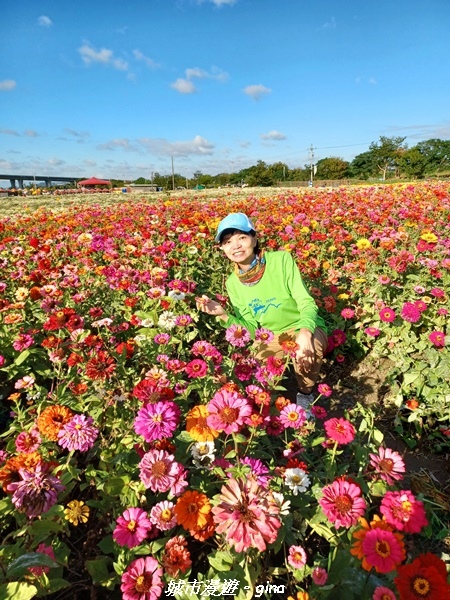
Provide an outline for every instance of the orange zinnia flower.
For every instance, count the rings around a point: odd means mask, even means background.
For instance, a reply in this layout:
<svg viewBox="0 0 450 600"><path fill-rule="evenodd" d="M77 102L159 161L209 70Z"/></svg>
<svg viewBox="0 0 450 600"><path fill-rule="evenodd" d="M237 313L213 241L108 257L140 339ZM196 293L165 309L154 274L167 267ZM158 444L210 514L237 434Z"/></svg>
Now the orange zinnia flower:
<svg viewBox="0 0 450 600"><path fill-rule="evenodd" d="M19 471L21 469L25 469L29 471L33 471L37 464L42 463L42 456L37 452L32 452L30 453L22 453L16 456L14 456L8 459L0 470L0 481L4 491L7 492L7 486L12 482L20 480Z"/></svg>
<svg viewBox="0 0 450 600"><path fill-rule="evenodd" d="M215 526L213 518L212 513L207 513L207 523L202 529L196 530L191 530L190 533L195 539L202 542L208 539L214 535L215 531Z"/></svg>
<svg viewBox="0 0 450 600"><path fill-rule="evenodd" d="M177 503L174 508L174 512L177 518L177 522L187 530L190 531L197 531L201 530L207 526L210 518L208 516L211 510L211 506L208 497L204 494L194 490L192 491L186 491L177 501Z"/></svg>
<svg viewBox="0 0 450 600"><path fill-rule="evenodd" d="M199 442L212 441L219 435L219 432L213 429L207 425L207 418L209 414L207 407L204 405L196 405L188 413L186 419L186 429L189 434L194 440Z"/></svg>
<svg viewBox="0 0 450 600"><path fill-rule="evenodd" d="M60 405L55 405L45 408L37 419L37 425L39 432L51 441L58 441L58 433L63 426L71 420L74 414L68 407Z"/></svg>

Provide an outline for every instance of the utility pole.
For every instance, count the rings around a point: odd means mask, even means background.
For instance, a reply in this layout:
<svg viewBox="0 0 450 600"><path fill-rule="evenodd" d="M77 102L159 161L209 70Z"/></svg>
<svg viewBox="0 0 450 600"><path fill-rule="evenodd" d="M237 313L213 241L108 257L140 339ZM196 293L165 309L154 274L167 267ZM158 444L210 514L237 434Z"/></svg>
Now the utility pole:
<svg viewBox="0 0 450 600"><path fill-rule="evenodd" d="M174 171L174 165L173 156L171 157L172 165L172 189L175 190L175 186Z"/></svg>
<svg viewBox="0 0 450 600"><path fill-rule="evenodd" d="M311 146L309 150L310 156L310 187L314 186L313 185L313 181L315 172L314 157L314 149L315 149L311 143Z"/></svg>

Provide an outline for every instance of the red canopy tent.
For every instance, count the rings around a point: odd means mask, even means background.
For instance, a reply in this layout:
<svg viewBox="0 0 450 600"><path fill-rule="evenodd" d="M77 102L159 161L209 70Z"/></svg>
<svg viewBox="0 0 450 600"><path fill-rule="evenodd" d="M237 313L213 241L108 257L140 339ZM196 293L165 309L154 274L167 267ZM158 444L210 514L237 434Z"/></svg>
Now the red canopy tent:
<svg viewBox="0 0 450 600"><path fill-rule="evenodd" d="M100 179L93 177L90 178L85 180L83 180L78 182L77 187L99 186L103 186L105 185L110 186L112 185L110 181Z"/></svg>

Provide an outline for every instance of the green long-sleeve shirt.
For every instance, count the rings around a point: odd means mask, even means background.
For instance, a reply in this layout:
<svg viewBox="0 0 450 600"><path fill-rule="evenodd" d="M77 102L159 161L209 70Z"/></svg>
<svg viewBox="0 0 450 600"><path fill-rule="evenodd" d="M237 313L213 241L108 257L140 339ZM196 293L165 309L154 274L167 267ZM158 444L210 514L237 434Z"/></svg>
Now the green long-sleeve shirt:
<svg viewBox="0 0 450 600"><path fill-rule="evenodd" d="M303 281L299 270L290 253L286 251L265 252L266 265L264 273L260 281L252 286L247 286L240 282L235 273L231 274L226 282L226 287L230 301L234 309L234 315L230 315L227 321L221 321L222 325L226 327L236 324L247 328L253 337L257 328L264 327L276 334L292 329L298 330L305 328L313 332L317 325L327 332L324 320L318 313L318 307L306 288Z"/></svg>

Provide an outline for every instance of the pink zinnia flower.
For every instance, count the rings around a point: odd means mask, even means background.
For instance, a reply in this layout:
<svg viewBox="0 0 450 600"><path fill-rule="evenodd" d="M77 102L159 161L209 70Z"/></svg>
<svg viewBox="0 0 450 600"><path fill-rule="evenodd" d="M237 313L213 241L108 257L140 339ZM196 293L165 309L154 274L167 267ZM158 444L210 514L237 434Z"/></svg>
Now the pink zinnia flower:
<svg viewBox="0 0 450 600"><path fill-rule="evenodd" d="M430 290L430 294L434 296L434 297L441 298L445 297L445 292L443 289L436 287L437 288L433 288Z"/></svg>
<svg viewBox="0 0 450 600"><path fill-rule="evenodd" d="M31 346L34 342L34 340L32 336L28 334L19 334L17 338L14 341L12 345L15 350L17 351L21 351L26 349Z"/></svg>
<svg viewBox="0 0 450 600"><path fill-rule="evenodd" d="M324 422L324 426L327 436L334 441L340 444L347 444L353 441L356 433L355 429L352 423L347 420L343 418L332 418Z"/></svg>
<svg viewBox="0 0 450 600"><path fill-rule="evenodd" d="M414 303L410 302L405 302L402 307L401 314L402 318L406 321L411 323L415 323L419 321L421 316L420 310L416 307Z"/></svg>
<svg viewBox="0 0 450 600"><path fill-rule="evenodd" d="M428 336L431 343L435 346L439 348L441 348L445 346L445 333L441 331L432 331Z"/></svg>
<svg viewBox="0 0 450 600"><path fill-rule="evenodd" d="M232 479L222 486L218 505L213 507L212 511L217 533L225 535L227 543L234 547L237 552L245 552L252 547L256 548L261 552L265 550L268 544L275 542L281 523L277 516L280 510L271 492L263 488L254 479L250 478L246 480Z"/></svg>
<svg viewBox="0 0 450 600"><path fill-rule="evenodd" d="M164 586L162 579L163 571L154 557L137 558L128 566L121 579L122 600L156 600L161 596Z"/></svg>
<svg viewBox="0 0 450 600"><path fill-rule="evenodd" d="M225 337L228 342L232 345L238 347L243 347L251 340L250 333L245 327L238 325L234 324L227 328L225 333Z"/></svg>
<svg viewBox="0 0 450 600"><path fill-rule="evenodd" d="M389 276L381 274L378 278L379 283L383 285L385 285L389 284L391 280Z"/></svg>
<svg viewBox="0 0 450 600"><path fill-rule="evenodd" d="M61 428L58 433L58 444L62 447L67 449L70 451L77 450L85 452L91 448L97 438L99 431L96 427L93 426L93 419L91 416L79 415L74 415L72 419Z"/></svg>
<svg viewBox="0 0 450 600"><path fill-rule="evenodd" d="M314 583L319 586L322 586L326 584L328 577L328 575L327 570L321 567L314 567L311 574Z"/></svg>
<svg viewBox="0 0 450 600"><path fill-rule="evenodd" d="M191 316L187 314L176 316L175 323L178 326L183 327L187 326L193 322L193 320Z"/></svg>
<svg viewBox="0 0 450 600"><path fill-rule="evenodd" d="M179 476L178 465L174 460L174 457L165 450L160 450L152 449L144 455L139 464L140 474L140 478L146 488L150 489L154 492L167 492L175 482Z"/></svg>
<svg viewBox="0 0 450 600"><path fill-rule="evenodd" d="M381 333L379 329L374 327L369 327L364 329L365 333L371 337L378 337L380 334Z"/></svg>
<svg viewBox="0 0 450 600"><path fill-rule="evenodd" d="M378 586L374 591L374 593L372 597L372 600L396 600L396 596L394 592L388 588L383 586Z"/></svg>
<svg viewBox="0 0 450 600"><path fill-rule="evenodd" d="M290 404L285 407L281 410L279 419L285 428L291 427L297 429L301 427L306 421L306 413L304 409L299 406L295 404Z"/></svg>
<svg viewBox="0 0 450 600"><path fill-rule="evenodd" d="M384 307L383 309L379 311L379 316L382 322L393 322L395 319L396 315L393 309L392 309L388 307Z"/></svg>
<svg viewBox="0 0 450 600"><path fill-rule="evenodd" d="M329 397L332 395L332 389L328 384L324 383L320 383L319 385L318 383L318 390L319 394L323 396L328 398Z"/></svg>
<svg viewBox="0 0 450 600"><path fill-rule="evenodd" d="M204 360L200 359L194 359L185 365L184 369L186 373L189 378L200 378L205 376L208 372L208 364Z"/></svg>
<svg viewBox="0 0 450 600"><path fill-rule="evenodd" d="M403 479L403 473L405 473L406 468L403 460L399 453L388 448L380 447L377 454L371 453L369 454L370 464L375 470L380 479L384 480L388 485L392 485L397 480Z"/></svg>
<svg viewBox="0 0 450 600"><path fill-rule="evenodd" d="M136 433L144 438L146 442L151 442L165 438L171 438L178 425L180 418L180 410L177 404L171 401L162 401L152 404L147 404L139 410L134 423L134 428Z"/></svg>
<svg viewBox="0 0 450 600"><path fill-rule="evenodd" d="M327 417L327 413L326 409L320 406L314 404L310 407L311 412L316 419L323 420Z"/></svg>
<svg viewBox="0 0 450 600"><path fill-rule="evenodd" d="M341 314L341 316L345 319L350 319L354 317L355 313L356 312L352 309L347 307L347 308L342 309Z"/></svg>
<svg viewBox="0 0 450 600"><path fill-rule="evenodd" d="M366 502L361 496L361 488L357 485L348 481L339 479L324 487L322 491L322 497L319 502L328 520L337 527L350 527L357 524L359 517L364 515L366 508Z"/></svg>
<svg viewBox="0 0 450 600"><path fill-rule="evenodd" d="M379 528L374 528L367 532L362 542L362 552L367 563L374 568L379 573L388 573L394 570L403 561L405 556L402 544L397 538L392 531Z"/></svg>
<svg viewBox="0 0 450 600"><path fill-rule="evenodd" d="M289 564L295 569L301 569L305 566L307 561L307 557L306 552L302 546L291 546L289 549L289 554L287 559Z"/></svg>
<svg viewBox="0 0 450 600"><path fill-rule="evenodd" d="M252 473L252 477L255 477L259 485L267 489L271 477L269 475L269 470L265 464L259 459L245 456L242 460L242 464L245 464L251 467Z"/></svg>
<svg viewBox="0 0 450 600"><path fill-rule="evenodd" d="M419 533L428 523L423 502L416 499L412 492L405 490L400 491L387 491L381 502L380 510L388 524L400 531L408 533Z"/></svg>
<svg viewBox="0 0 450 600"><path fill-rule="evenodd" d="M139 545L147 538L148 532L152 529L153 525L146 512L140 508L129 508L124 511L124 514L117 519L117 524L113 533L113 539L121 546L126 546L130 549Z"/></svg>
<svg viewBox="0 0 450 600"><path fill-rule="evenodd" d="M283 375L286 365L285 361L272 355L267 358L265 367L269 376L274 377L278 377Z"/></svg>
<svg viewBox="0 0 450 600"><path fill-rule="evenodd" d="M252 409L247 400L234 391L218 390L208 404L207 407L209 414L207 418L207 425L217 431L223 431L227 434L239 431L244 423L245 418L252 414Z"/></svg>
<svg viewBox="0 0 450 600"><path fill-rule="evenodd" d="M169 530L176 526L177 522L177 519L173 509L175 505L171 502L166 500L158 503L151 509L150 514L150 519L153 524L161 531Z"/></svg>
<svg viewBox="0 0 450 600"><path fill-rule="evenodd" d="M258 341L262 342L267 343L271 342L274 338L274 335L272 331L266 328L261 327L263 328L260 328L256 329L255 334L255 340Z"/></svg>
<svg viewBox="0 0 450 600"><path fill-rule="evenodd" d="M19 433L15 441L16 451L23 453L30 453L36 451L39 447L41 443L41 437L38 429L35 427L27 432L23 432Z"/></svg>
<svg viewBox="0 0 450 600"><path fill-rule="evenodd" d="M155 335L153 339L154 343L158 344L159 345L164 345L168 343L170 341L171 337L168 333L159 333Z"/></svg>

